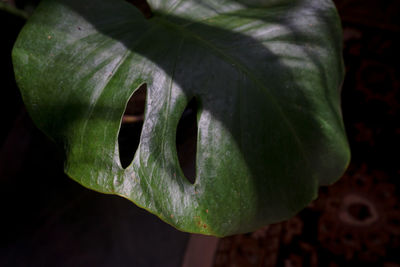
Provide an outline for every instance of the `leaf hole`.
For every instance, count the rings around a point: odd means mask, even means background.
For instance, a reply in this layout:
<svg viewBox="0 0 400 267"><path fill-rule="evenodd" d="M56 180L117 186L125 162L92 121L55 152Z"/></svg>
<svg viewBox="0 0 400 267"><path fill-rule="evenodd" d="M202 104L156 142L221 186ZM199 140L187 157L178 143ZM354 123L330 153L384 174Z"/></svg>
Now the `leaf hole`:
<svg viewBox="0 0 400 267"><path fill-rule="evenodd" d="M147 92L147 88L146 84L142 84L133 94L130 98L128 102L123 116L121 125L118 137L119 153L120 161L123 168L128 167L131 163L134 157L136 151L139 145L141 132L142 131L145 108L146 98Z"/></svg>
<svg viewBox="0 0 400 267"><path fill-rule="evenodd" d="M145 17L145 18L150 19L153 15L150 6L147 2L146 0L125 0L129 3L133 5L140 10Z"/></svg>
<svg viewBox="0 0 400 267"><path fill-rule="evenodd" d="M197 112L198 108L196 98L192 98L190 102L187 104L186 108L182 114L177 127L176 140L176 147L180 166L185 176L190 183L194 184L196 175L196 168L197 138L198 127L197 126Z"/></svg>

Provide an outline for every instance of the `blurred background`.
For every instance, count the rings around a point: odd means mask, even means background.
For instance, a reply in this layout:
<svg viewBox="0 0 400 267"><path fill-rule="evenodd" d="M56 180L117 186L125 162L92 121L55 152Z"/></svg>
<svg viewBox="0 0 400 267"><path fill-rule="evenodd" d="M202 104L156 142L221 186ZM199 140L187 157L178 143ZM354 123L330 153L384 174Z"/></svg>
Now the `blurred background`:
<svg viewBox="0 0 400 267"><path fill-rule="evenodd" d="M319 198L296 216L288 221L268 226L252 233L219 239L186 234L178 231L128 201L118 197L96 193L77 184L63 174L63 157L57 147L33 125L25 110L14 78L10 52L25 19L34 9L38 1L20 0L0 0L1 49L0 56L1 97L0 166L0 266L217 266L282 266L287 267L310 266L371 266L400 267L400 155L400 92L400 42L396 38L400 33L400 0L335 0L342 20L344 39L344 56L347 75L343 86L342 99L343 114L352 152L352 161L343 178L333 186L321 188ZM140 131L140 115L137 110L126 116L123 139ZM188 133L193 132L192 114L189 106L185 122ZM9 10L9 5L19 8L22 12ZM190 141L178 140L178 147Z"/></svg>

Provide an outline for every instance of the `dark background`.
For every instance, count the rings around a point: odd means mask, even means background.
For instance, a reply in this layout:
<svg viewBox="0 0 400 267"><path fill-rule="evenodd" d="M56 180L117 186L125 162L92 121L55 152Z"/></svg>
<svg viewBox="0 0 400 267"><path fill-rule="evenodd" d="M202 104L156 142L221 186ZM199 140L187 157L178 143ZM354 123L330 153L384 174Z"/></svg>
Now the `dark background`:
<svg viewBox="0 0 400 267"><path fill-rule="evenodd" d="M321 188L319 198L297 216L286 222L269 226L249 234L233 236L219 240L214 266L371 266L400 267L400 216L399 193L400 159L399 89L400 85L399 42L395 39L400 33L400 0L336 0L344 30L344 55L347 73L343 88L342 99L343 114L352 152L352 161L348 170L342 179L333 186ZM189 235L176 230L124 199L87 190L64 175L61 152L32 123L23 106L19 92L15 84L10 54L13 44L24 23L23 19L0 10L1 39L0 60L1 82L0 181L0 266L180 266L182 261ZM32 10L37 1L22 1L15 1L18 7Z"/></svg>
<svg viewBox="0 0 400 267"><path fill-rule="evenodd" d="M400 43L397 38L400 33L400 0L336 0L344 31L344 57L346 68L346 76L342 93L342 109L352 153L352 160L348 170L342 179L332 186L320 189L319 198L297 216L286 222L265 227L254 233L226 238L220 241L215 260L215 266L283 266L287 267L308 266L373 266L400 267L400 207L399 203L400 175L399 153L400 145L400 62Z"/></svg>

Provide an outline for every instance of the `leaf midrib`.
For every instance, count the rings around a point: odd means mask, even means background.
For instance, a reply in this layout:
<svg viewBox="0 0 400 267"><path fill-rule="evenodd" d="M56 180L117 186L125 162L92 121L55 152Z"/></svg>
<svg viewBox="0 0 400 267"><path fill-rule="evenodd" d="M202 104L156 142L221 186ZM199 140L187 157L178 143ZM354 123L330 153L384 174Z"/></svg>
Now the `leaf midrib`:
<svg viewBox="0 0 400 267"><path fill-rule="evenodd" d="M175 30L175 32L181 33L184 37L188 37L197 40L200 45L206 48L209 48L209 51L214 53L217 57L221 58L235 67L240 71L249 77L252 82L259 88L263 89L265 93L269 96L270 101L276 109L283 119L289 130L292 134L294 138L297 143L300 150L308 164L308 168L310 168L310 162L307 155L303 144L300 138L296 133L295 128L290 120L279 104L275 97L257 76L253 75L251 70L240 62L240 61L230 56L210 42L194 32L189 30L186 25L182 26L171 22L163 17L154 17L152 20L156 23L158 23L167 28L171 28Z"/></svg>

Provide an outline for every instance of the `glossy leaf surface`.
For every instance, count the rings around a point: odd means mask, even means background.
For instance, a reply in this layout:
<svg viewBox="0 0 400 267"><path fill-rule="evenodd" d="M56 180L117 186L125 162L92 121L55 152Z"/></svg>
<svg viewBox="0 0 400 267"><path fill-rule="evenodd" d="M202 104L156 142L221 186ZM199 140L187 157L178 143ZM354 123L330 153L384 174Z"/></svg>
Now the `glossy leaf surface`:
<svg viewBox="0 0 400 267"><path fill-rule="evenodd" d="M155 15L148 20L133 6L123 0L44 0L23 29L13 51L15 74L28 110L38 126L66 150L65 172L72 178L88 188L125 197L181 230L219 236L251 231L256 228L291 217L316 197L318 186L332 183L340 177L349 160L349 151L340 112L340 88L343 77L341 50L341 30L336 10L330 0L148 0ZM126 104L135 90L146 82L148 90L145 117L139 145L132 163L125 169L121 167L118 148L118 132ZM176 126L187 104L194 96L199 106L196 166L196 180L194 184L188 182L179 165L175 144Z"/></svg>

